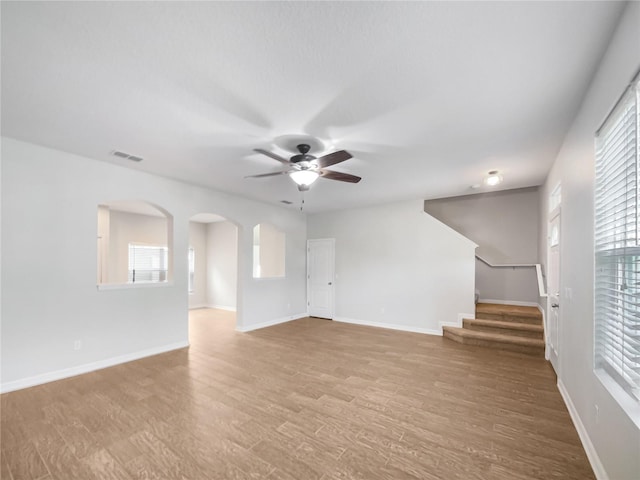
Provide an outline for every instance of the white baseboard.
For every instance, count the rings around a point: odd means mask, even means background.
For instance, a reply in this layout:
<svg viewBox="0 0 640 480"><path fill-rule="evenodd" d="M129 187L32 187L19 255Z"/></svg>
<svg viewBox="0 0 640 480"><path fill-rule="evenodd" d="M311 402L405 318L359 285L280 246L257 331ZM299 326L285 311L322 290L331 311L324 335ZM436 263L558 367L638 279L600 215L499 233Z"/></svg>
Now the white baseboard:
<svg viewBox="0 0 640 480"><path fill-rule="evenodd" d="M448 326L458 328L462 326L461 320L460 322L440 322L438 323L440 331L439 335L443 335L443 327Z"/></svg>
<svg viewBox="0 0 640 480"><path fill-rule="evenodd" d="M234 306L229 306L213 304L210 304L206 307L209 308L218 309L228 311L236 312L236 307Z"/></svg>
<svg viewBox="0 0 640 480"><path fill-rule="evenodd" d="M604 468L585 428L567 390L562 381L558 378L557 387L565 403L583 446L595 475L598 480L610 480Z"/></svg>
<svg viewBox="0 0 640 480"><path fill-rule="evenodd" d="M230 306L221 305L207 304L198 304L193 306L189 306L189 310L208 308L214 309L218 309L228 311L236 312L236 307Z"/></svg>
<svg viewBox="0 0 640 480"><path fill-rule="evenodd" d="M184 341L166 345L119 356L85 364L78 366L45 373L29 377L0 384L0 393L5 393L59 380L106 368L120 364L163 353L187 347L189 346L189 341Z"/></svg>
<svg viewBox="0 0 640 480"><path fill-rule="evenodd" d="M284 317L247 326L237 326L235 330L243 333L276 325L296 320L303 318L305 318L309 315L305 312L306 313L302 313L286 317Z"/></svg>
<svg viewBox="0 0 640 480"><path fill-rule="evenodd" d="M205 308L209 308L210 307L206 304L197 304L195 305L187 307L189 308L189 310L201 309Z"/></svg>
<svg viewBox="0 0 640 480"><path fill-rule="evenodd" d="M453 326L456 326L461 327L464 319L475 319L475 313L459 313L457 317L457 324ZM451 325L451 322L439 322L445 325Z"/></svg>
<svg viewBox="0 0 640 480"><path fill-rule="evenodd" d="M442 330L429 329L418 327L407 326L401 325L367 321L363 320L352 319L341 317L334 317L333 320L339 322L373 327L404 331L414 333L428 334L442 336Z"/></svg>
<svg viewBox="0 0 640 480"><path fill-rule="evenodd" d="M477 303L489 303L503 305L527 306L535 307L539 307L539 304L535 302L527 302L511 300L507 300L485 299L479 299Z"/></svg>
<svg viewBox="0 0 640 480"><path fill-rule="evenodd" d="M453 322L443 322L445 321L438 322L439 330L440 331L439 335L443 335L443 327L446 326L461 328L463 325L463 319L475 319L475 313L459 313L457 317L457 321Z"/></svg>

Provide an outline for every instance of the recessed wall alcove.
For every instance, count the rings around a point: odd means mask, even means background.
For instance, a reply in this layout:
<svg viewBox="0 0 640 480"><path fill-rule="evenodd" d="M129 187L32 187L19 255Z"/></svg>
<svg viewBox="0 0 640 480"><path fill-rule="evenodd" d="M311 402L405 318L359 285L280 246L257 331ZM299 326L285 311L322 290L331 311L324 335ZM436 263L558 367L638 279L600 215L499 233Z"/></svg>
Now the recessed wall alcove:
<svg viewBox="0 0 640 480"><path fill-rule="evenodd" d="M136 200L118 200L100 203L97 208L97 283L98 287L119 286L149 286L167 284L173 280L173 217L164 208L146 201Z"/></svg>

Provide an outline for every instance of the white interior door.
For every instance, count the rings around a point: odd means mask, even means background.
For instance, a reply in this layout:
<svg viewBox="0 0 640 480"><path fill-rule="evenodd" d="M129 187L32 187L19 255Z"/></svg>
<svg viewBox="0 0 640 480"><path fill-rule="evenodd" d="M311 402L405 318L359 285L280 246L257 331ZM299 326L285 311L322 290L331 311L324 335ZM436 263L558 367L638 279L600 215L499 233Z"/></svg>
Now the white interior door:
<svg viewBox="0 0 640 480"><path fill-rule="evenodd" d="M308 241L307 270L307 286L308 312L309 316L332 319L334 312L334 277L335 239L317 239Z"/></svg>
<svg viewBox="0 0 640 480"><path fill-rule="evenodd" d="M549 358L556 372L559 373L559 347L560 325L561 312L560 293L560 209L559 206L551 213L549 222L548 263L548 332L547 337L549 354Z"/></svg>

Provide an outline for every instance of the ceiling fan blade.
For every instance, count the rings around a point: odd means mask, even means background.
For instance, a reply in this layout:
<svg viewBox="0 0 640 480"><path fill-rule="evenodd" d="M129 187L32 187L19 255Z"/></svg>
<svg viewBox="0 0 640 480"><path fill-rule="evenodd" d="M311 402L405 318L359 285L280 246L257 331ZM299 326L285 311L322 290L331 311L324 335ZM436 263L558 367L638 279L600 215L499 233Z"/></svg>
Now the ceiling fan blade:
<svg viewBox="0 0 640 480"><path fill-rule="evenodd" d="M342 162L351 158L353 158L351 154L344 150L340 150L327 155L321 157L316 160L317 163L320 168L325 168Z"/></svg>
<svg viewBox="0 0 640 480"><path fill-rule="evenodd" d="M245 176L244 178L258 178L274 176L283 175L290 173L291 172L295 170L286 170L288 171L284 171L269 173L254 175Z"/></svg>
<svg viewBox="0 0 640 480"><path fill-rule="evenodd" d="M290 161L276 154L266 150L262 149L254 149L255 152L261 153L275 160L287 165L291 165Z"/></svg>
<svg viewBox="0 0 640 480"><path fill-rule="evenodd" d="M320 170L320 176L323 178L340 181L352 183L358 183L361 179L361 177L345 173L327 170Z"/></svg>

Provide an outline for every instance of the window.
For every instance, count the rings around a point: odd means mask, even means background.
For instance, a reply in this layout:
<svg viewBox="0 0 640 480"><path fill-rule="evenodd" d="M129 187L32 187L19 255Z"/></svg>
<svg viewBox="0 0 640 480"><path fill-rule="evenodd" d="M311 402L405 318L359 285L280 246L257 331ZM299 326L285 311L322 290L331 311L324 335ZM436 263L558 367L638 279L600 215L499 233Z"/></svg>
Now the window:
<svg viewBox="0 0 640 480"><path fill-rule="evenodd" d="M129 243L128 280L129 283L156 283L167 281L168 263L168 248L163 246L139 245Z"/></svg>
<svg viewBox="0 0 640 480"><path fill-rule="evenodd" d="M596 134L595 228L595 367L605 370L616 382L637 399L640 399L640 234L638 223L640 218L638 208L640 200L638 137L640 87L637 80L628 88Z"/></svg>
<svg viewBox="0 0 640 480"><path fill-rule="evenodd" d="M188 293L194 293L194 288L195 266L195 251L193 247L189 247L188 252L188 266L189 270L188 283Z"/></svg>

